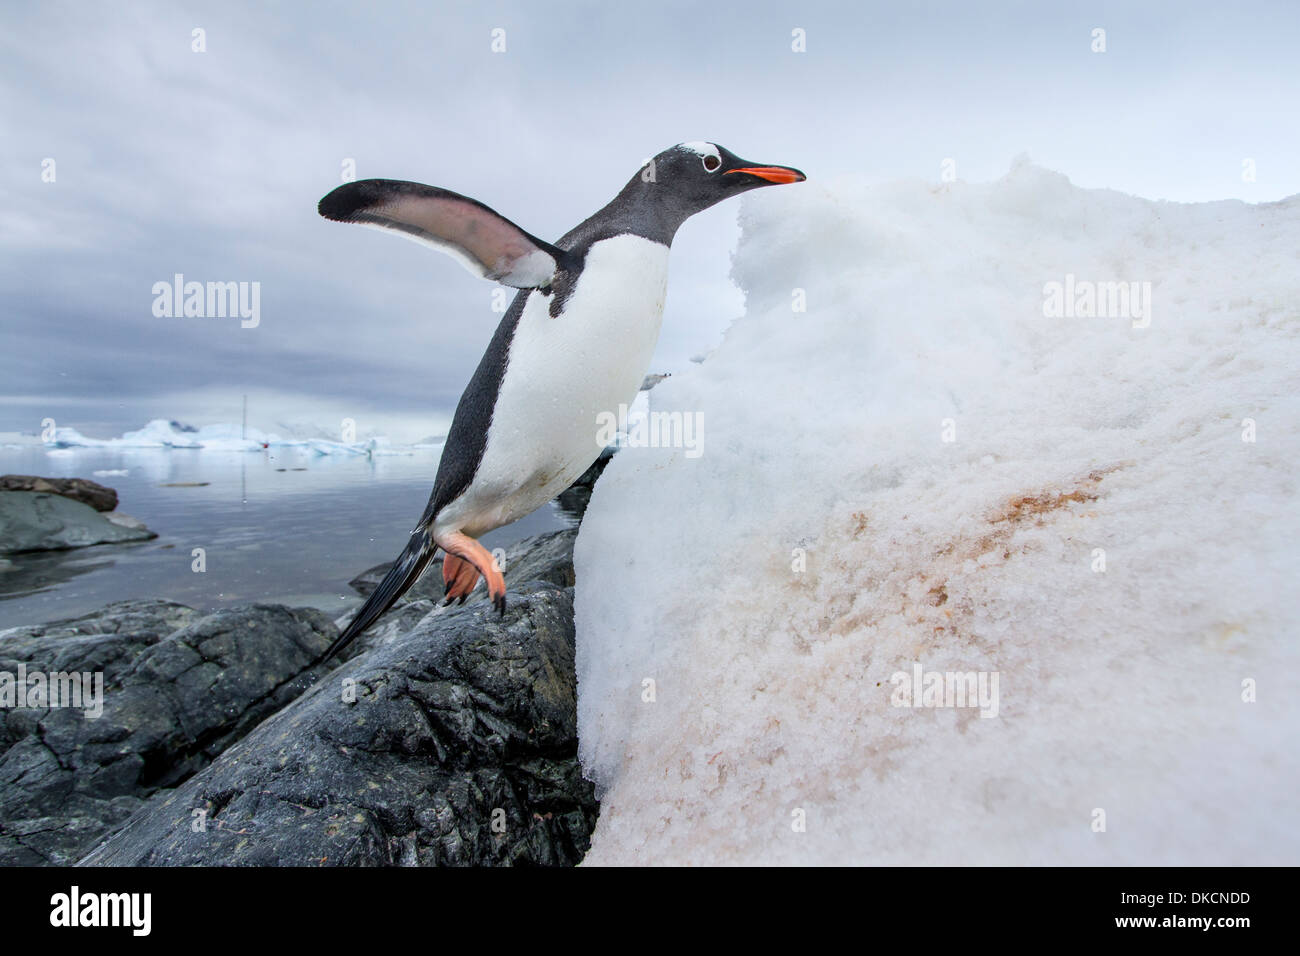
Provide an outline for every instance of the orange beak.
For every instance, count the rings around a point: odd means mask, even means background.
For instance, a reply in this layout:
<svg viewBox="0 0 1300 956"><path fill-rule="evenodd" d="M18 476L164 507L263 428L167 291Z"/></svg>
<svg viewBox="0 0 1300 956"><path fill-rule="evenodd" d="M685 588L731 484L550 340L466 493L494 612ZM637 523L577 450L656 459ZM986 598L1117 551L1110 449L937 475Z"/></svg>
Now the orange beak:
<svg viewBox="0 0 1300 956"><path fill-rule="evenodd" d="M791 168L775 166L764 166L762 167L750 167L727 170L726 173L746 173L760 178L775 184L787 184L805 181L806 177L801 171Z"/></svg>

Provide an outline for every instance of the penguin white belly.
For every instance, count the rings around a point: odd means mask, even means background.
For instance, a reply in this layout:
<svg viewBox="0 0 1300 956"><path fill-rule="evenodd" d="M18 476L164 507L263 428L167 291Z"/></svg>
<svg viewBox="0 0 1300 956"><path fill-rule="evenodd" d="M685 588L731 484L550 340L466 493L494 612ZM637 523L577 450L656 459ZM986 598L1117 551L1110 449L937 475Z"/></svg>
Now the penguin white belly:
<svg viewBox="0 0 1300 956"><path fill-rule="evenodd" d="M435 529L460 529L473 537L527 515L562 491L597 458L603 446L597 440L599 414L618 412L620 404L632 404L650 363L661 326L667 283L669 247L634 235L622 235L591 244L582 271L560 315L550 317L551 296L535 291L528 296L512 339L481 461L469 488L437 515Z"/></svg>

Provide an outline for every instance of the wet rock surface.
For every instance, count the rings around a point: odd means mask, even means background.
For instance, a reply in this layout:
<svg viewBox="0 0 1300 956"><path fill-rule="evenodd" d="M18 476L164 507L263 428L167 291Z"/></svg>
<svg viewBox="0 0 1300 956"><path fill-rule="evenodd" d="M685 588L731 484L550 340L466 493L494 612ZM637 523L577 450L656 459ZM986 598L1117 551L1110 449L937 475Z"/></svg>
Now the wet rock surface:
<svg viewBox="0 0 1300 956"><path fill-rule="evenodd" d="M311 664L337 632L321 611L261 605L225 609L206 615L170 601L121 601L79 618L0 631L0 864L71 863L139 808L150 795L185 780L304 689Z"/></svg>
<svg viewBox="0 0 1300 956"><path fill-rule="evenodd" d="M598 809L590 783L582 778L577 759L572 590L536 581L509 593L509 610L501 620L485 601L437 610L431 602L414 602L407 607L424 613L420 621L393 640L356 655L174 792L159 797L83 861L91 865L573 865L585 854Z"/></svg>

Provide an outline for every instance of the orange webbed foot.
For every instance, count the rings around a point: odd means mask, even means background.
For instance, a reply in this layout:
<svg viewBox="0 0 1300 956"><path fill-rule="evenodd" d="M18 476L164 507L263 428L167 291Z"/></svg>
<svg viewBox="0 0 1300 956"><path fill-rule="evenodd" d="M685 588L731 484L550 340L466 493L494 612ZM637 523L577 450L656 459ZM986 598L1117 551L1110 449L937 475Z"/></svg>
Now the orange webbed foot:
<svg viewBox="0 0 1300 956"><path fill-rule="evenodd" d="M500 615L504 615L506 604L506 591L504 577L491 553L477 540L461 532L452 532L434 537L435 541L446 553L444 560L443 574L446 587L447 603L458 597L462 603L476 584L480 573L486 580L490 599Z"/></svg>
<svg viewBox="0 0 1300 956"><path fill-rule="evenodd" d="M449 552L444 556L443 567L444 592L445 596L444 607L457 600L463 603L476 586L480 575L471 563L455 554Z"/></svg>

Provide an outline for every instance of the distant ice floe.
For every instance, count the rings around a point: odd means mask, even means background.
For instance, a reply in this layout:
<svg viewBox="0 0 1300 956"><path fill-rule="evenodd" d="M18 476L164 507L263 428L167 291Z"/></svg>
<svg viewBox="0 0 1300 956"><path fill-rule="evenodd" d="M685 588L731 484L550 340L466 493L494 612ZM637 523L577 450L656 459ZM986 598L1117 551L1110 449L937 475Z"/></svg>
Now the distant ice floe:
<svg viewBox="0 0 1300 956"><path fill-rule="evenodd" d="M106 439L89 438L70 426L56 429L52 440L44 444L51 451L81 448L112 449L183 449L228 452L257 452L269 448L296 448L316 456L379 456L412 455L416 448L439 447L434 445L405 446L392 444L387 438L378 437L352 442L334 441L321 438L294 438L228 423L210 425L194 428L163 419L154 419L140 429L126 432L121 437Z"/></svg>
<svg viewBox="0 0 1300 956"><path fill-rule="evenodd" d="M0 433L0 449L9 450L23 450L33 447L38 447L42 445L41 436L28 432L5 431Z"/></svg>

